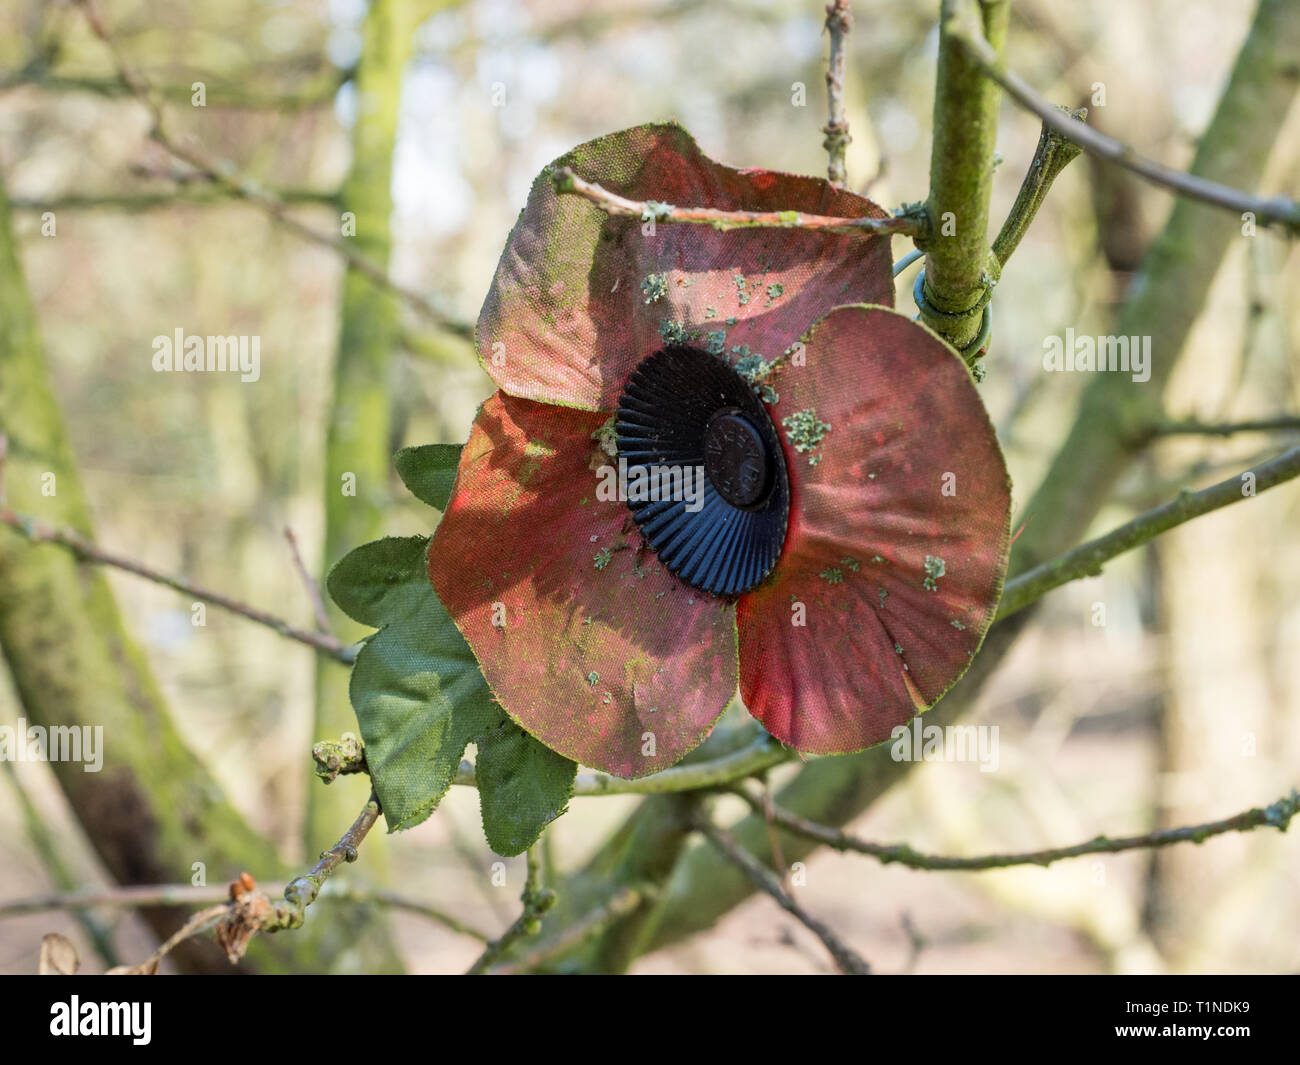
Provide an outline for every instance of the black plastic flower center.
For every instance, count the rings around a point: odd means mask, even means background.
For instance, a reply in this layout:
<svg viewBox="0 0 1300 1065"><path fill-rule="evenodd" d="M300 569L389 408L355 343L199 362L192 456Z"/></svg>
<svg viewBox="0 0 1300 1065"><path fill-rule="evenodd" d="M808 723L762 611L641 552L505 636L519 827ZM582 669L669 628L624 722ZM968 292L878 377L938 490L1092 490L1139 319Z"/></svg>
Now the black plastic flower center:
<svg viewBox="0 0 1300 1065"><path fill-rule="evenodd" d="M786 537L789 509L789 482L779 437L766 408L748 383L721 358L695 348L674 346L653 353L634 368L618 404L616 423L621 485L628 507L644 538L668 570L693 587L719 596L737 596L754 588L773 569Z"/></svg>
<svg viewBox="0 0 1300 1065"><path fill-rule="evenodd" d="M712 416L705 431L705 470L712 485L726 501L738 507L748 508L760 503L770 486L772 478L772 463L761 434L738 408L725 408Z"/></svg>

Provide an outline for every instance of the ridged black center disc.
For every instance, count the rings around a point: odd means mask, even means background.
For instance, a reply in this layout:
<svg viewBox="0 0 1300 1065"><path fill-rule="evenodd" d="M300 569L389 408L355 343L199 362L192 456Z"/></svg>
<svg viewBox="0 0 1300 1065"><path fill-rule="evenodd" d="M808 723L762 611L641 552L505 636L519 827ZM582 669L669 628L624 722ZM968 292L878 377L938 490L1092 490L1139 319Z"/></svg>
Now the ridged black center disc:
<svg viewBox="0 0 1300 1065"><path fill-rule="evenodd" d="M705 432L705 470L712 485L725 500L737 507L748 508L762 501L770 487L772 467L761 432L745 416L739 408L724 408L712 416Z"/></svg>
<svg viewBox="0 0 1300 1065"><path fill-rule="evenodd" d="M644 359L631 374L619 403L616 422L619 459L627 468L627 504L646 541L669 570L691 586L715 595L736 596L752 589L771 571L781 551L787 528L789 505L788 478L779 439L767 411L748 383L720 358L691 347L669 347ZM635 472L638 466L647 471L644 479Z"/></svg>

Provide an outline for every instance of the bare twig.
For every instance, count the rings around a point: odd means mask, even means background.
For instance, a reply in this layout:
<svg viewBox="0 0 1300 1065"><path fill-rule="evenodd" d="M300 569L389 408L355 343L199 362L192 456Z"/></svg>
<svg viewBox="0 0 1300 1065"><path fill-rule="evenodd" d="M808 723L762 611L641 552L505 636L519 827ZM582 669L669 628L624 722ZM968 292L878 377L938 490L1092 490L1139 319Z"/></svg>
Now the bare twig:
<svg viewBox="0 0 1300 1065"><path fill-rule="evenodd" d="M1147 512L1108 533L1029 570L1006 583L997 616L1001 619L1013 614L1062 584L1084 577L1099 575L1105 562L1152 539L1167 530L1199 516L1241 501L1300 475L1300 447L1295 447L1275 458L1199 492L1183 489L1177 499Z"/></svg>
<svg viewBox="0 0 1300 1065"><path fill-rule="evenodd" d="M1008 69L980 30L977 5L968 0L950 21L948 32L985 74L1021 105L1063 136L1097 157L1129 169L1151 182L1193 199L1240 214L1251 213L1261 226L1279 225L1292 235L1300 234L1300 203L1282 196L1265 199L1164 165L1143 157L1126 144L1075 120L1040 96L1018 75Z"/></svg>
<svg viewBox="0 0 1300 1065"><path fill-rule="evenodd" d="M521 897L523 908L522 913L501 936L489 942L481 955L467 970L466 975L480 975L489 973L492 966L518 939L540 933L542 917L556 904L557 897L554 891L540 886L540 863L534 846L527 851L527 869L524 888Z"/></svg>
<svg viewBox="0 0 1300 1065"><path fill-rule="evenodd" d="M120 886L43 895L0 902L0 919L40 912L61 911L82 911L95 908L116 909L144 909L211 904L230 900L230 885L196 886L185 884ZM321 889L318 900L365 905L379 905L425 917L455 932L485 942L489 935L431 904L383 889L361 889L331 881ZM264 890L272 895L282 892L284 885L264 885Z"/></svg>
<svg viewBox="0 0 1300 1065"><path fill-rule="evenodd" d="M309 872L287 883L283 893L284 902L276 904L274 920L268 922L259 930L273 931L301 926L307 909L317 898L325 881L342 864L356 861L359 847L380 816L381 810L378 799L372 791L371 796L351 827L335 845L325 852Z"/></svg>
<svg viewBox="0 0 1300 1065"><path fill-rule="evenodd" d="M562 933L530 952L522 954L515 960L493 966L489 970L490 975L514 975L529 972L551 959L565 954L590 937L598 934L612 922L634 911L647 896L644 890L628 886L619 889L608 899L568 925Z"/></svg>
<svg viewBox="0 0 1300 1065"><path fill-rule="evenodd" d="M230 191L207 183L202 184L182 183L172 190L89 194L68 194L45 199L15 198L10 201L10 207L16 211L77 211L116 210L131 213L178 207L200 207L229 203L233 196ZM311 204L338 206L338 193L306 189L282 189L267 193L286 204Z"/></svg>
<svg viewBox="0 0 1300 1065"><path fill-rule="evenodd" d="M779 879L753 857L735 837L709 820L706 816L697 813L692 816L693 826L699 831L758 887L772 897L779 905L802 923L821 940L842 972L861 975L870 973L870 965L845 943L826 925L803 909L782 886Z"/></svg>
<svg viewBox="0 0 1300 1065"><path fill-rule="evenodd" d="M1283 432L1300 430L1300 415L1282 415L1277 417L1257 419L1231 423L1216 424L1204 423L1193 419L1185 420L1172 420L1153 427L1152 431L1156 436L1182 435L1226 436L1251 432Z"/></svg>
<svg viewBox="0 0 1300 1065"><path fill-rule="evenodd" d="M37 809L10 760L6 758L2 762L5 773L18 798L28 839L51 881L61 890L68 891L74 882L74 876L63 856L61 846L50 826ZM96 951L108 966L118 964L111 928L83 906L69 907ZM0 904L0 917L5 915L5 907Z"/></svg>
<svg viewBox="0 0 1300 1065"><path fill-rule="evenodd" d="M132 966L120 966L109 970L110 974L121 975L146 975L153 974L164 957L183 942L198 935L211 927L226 915L228 908L226 904L212 906L195 914L175 933L162 944L144 961Z"/></svg>
<svg viewBox="0 0 1300 1065"><path fill-rule="evenodd" d="M1285 832L1291 820L1300 812L1300 793L1293 791L1270 806L1251 809L1220 821L1120 838L1101 836L1077 845L1027 852L965 857L938 856L919 853L906 844L882 844L859 839L840 830L812 822L780 807L774 807L773 815L777 823L786 830L837 850L857 853L873 857L885 864L894 863L917 869L936 871L977 871L1027 865L1046 866L1061 860L1093 854L1114 853L1137 849L1159 848L1185 842L1200 843L1211 837L1269 826ZM762 798L738 787L736 791L757 813L764 809Z"/></svg>
<svg viewBox="0 0 1300 1065"><path fill-rule="evenodd" d="M849 0L831 0L826 7L827 16L825 26L830 38L829 56L826 77L828 97L828 124L822 129L826 136L823 146L828 154L828 180L839 188L847 184L846 156L847 146L851 141L844 100L845 59L845 39L851 31L853 23Z"/></svg>
<svg viewBox="0 0 1300 1065"><path fill-rule="evenodd" d="M1079 155L1082 149L1044 122L1035 153L1012 208L992 246L993 255L1004 266L1034 219L1055 179L1065 167ZM1086 109L1071 110L1067 108L1063 111L1074 121L1085 122L1087 114Z"/></svg>
<svg viewBox="0 0 1300 1065"><path fill-rule="evenodd" d="M923 232L924 221L916 214L902 213L883 218L849 218L806 214L794 211L731 211L700 207L679 207L654 201L634 201L613 193L599 185L584 180L566 166L551 173L552 182L557 193L580 195L610 214L654 222L703 224L719 230L762 227L791 228L828 232L873 235L897 233L915 237Z"/></svg>
<svg viewBox="0 0 1300 1065"><path fill-rule="evenodd" d="M182 142L167 131L161 99L146 79L126 62L104 22L96 0L78 0L93 32L109 50L119 77L148 113L151 120L150 137L173 156L192 167L207 179L230 194L258 208L283 227L304 239L330 249L346 261L348 265L382 288L398 296L450 332L466 337L473 337L473 325L457 318L431 297L395 282L384 268L371 260L343 237L321 232L293 216L290 205L237 171L229 161L213 158L191 142Z"/></svg>
<svg viewBox="0 0 1300 1065"><path fill-rule="evenodd" d="M286 525L284 535L289 546L296 569L306 588L312 607L317 630L322 633L329 634L330 628L319 584L308 571L304 563L297 540L291 528Z"/></svg>
<svg viewBox="0 0 1300 1065"><path fill-rule="evenodd" d="M57 545L70 551L81 561L110 566L171 588L195 599L221 608L269 628L285 637L307 645L345 664L350 664L356 656L356 649L344 644L332 635L313 632L294 626L279 618L222 594L201 587L183 578L168 575L129 558L104 550L71 530L47 526L33 518L18 514L6 507L0 506L0 524L10 527L34 544L45 543Z"/></svg>

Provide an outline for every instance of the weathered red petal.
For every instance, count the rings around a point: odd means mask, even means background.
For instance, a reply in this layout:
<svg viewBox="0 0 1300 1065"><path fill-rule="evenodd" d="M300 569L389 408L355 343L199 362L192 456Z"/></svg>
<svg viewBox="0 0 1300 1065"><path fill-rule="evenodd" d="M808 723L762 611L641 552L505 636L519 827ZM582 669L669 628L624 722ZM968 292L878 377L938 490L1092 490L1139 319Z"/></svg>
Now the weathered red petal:
<svg viewBox="0 0 1300 1065"><path fill-rule="evenodd" d="M651 236L637 219L609 216L583 197L555 194L547 172L535 181L524 211L511 234L478 321L478 349L487 373L510 395L590 410L610 410L634 364L665 343L660 329L685 329L704 347L711 334L723 334L727 348L745 346L769 359L776 357L815 320L837 305L854 302L893 303L889 240L776 228L721 231L697 224L657 223ZM818 179L763 170L736 170L708 159L685 130L671 123L636 127L588 142L553 163L628 198L732 210L789 210L846 217L884 216L881 207Z"/></svg>
<svg viewBox="0 0 1300 1065"><path fill-rule="evenodd" d="M774 382L781 399L771 411L782 432L791 482L791 529L772 578L738 603L742 694L749 709L773 735L803 751L841 754L887 740L892 729L938 700L963 673L991 622L1004 578L1009 546L1010 484L1002 455L985 408L960 358L930 331L887 308L855 306L833 310L806 338L806 364L781 368ZM814 421L827 425L818 444Z"/></svg>
<svg viewBox="0 0 1300 1065"><path fill-rule="evenodd" d="M591 436L606 417L509 397L498 391L481 407L461 456L455 488L430 549L430 576L438 596L473 649L491 690L512 719L549 747L581 763L625 777L638 777L674 764L703 740L737 689L736 633L732 606L678 583L651 554L638 557L639 537L624 502L597 499L597 475L588 465L598 446Z"/></svg>

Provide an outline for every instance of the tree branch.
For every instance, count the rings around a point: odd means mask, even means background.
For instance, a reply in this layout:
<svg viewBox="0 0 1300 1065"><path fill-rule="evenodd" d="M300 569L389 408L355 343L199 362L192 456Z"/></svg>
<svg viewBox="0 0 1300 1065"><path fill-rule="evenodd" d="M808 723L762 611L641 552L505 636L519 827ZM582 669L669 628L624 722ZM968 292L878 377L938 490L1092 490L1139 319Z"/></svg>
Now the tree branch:
<svg viewBox="0 0 1300 1065"><path fill-rule="evenodd" d="M1253 432L1293 431L1300 430L1300 415L1280 415L1275 417L1220 424L1204 423L1193 419L1168 421L1155 425L1151 431L1154 436L1184 435L1227 436L1240 433Z"/></svg>
<svg viewBox="0 0 1300 1065"><path fill-rule="evenodd" d="M794 211L730 211L699 207L679 207L654 201L634 201L611 192L599 185L584 180L566 166L551 173L552 183L557 193L583 196L609 214L656 222L704 224L718 230L761 227L791 228L838 233L859 233L867 235L894 234L917 236L923 231L924 222L913 214L901 213L885 218L849 218L805 214Z"/></svg>
<svg viewBox="0 0 1300 1065"><path fill-rule="evenodd" d="M516 921L498 938L490 941L481 955L467 971L465 975L482 975L488 973L492 965L518 940L526 936L537 935L540 931L542 918L556 903L557 897L554 891L540 886L540 863L534 846L527 851L527 872L521 898L523 909Z"/></svg>
<svg viewBox="0 0 1300 1065"><path fill-rule="evenodd" d="M749 853L735 837L709 820L705 815L697 813L692 816L692 825L729 861L745 874L755 886L762 890L818 937L826 947L841 972L853 975L868 975L871 971L869 964L824 923L810 914L785 890L776 876Z"/></svg>
<svg viewBox="0 0 1300 1065"><path fill-rule="evenodd" d="M84 911L95 908L144 909L210 904L229 901L230 885L194 886L187 884L160 884L123 886L56 893L0 902L0 919L49 911ZM369 890L339 885L336 880L321 888L318 900L367 905L379 905L425 917L457 933L485 942L490 936L429 903L382 889ZM278 885L266 885L266 891L277 894L284 889Z"/></svg>
<svg viewBox="0 0 1300 1065"><path fill-rule="evenodd" d="M845 65L845 39L851 31L853 23L849 0L832 0L827 5L825 27L831 40L826 78L828 98L828 124L822 129L826 136L823 146L828 154L828 179L834 186L843 187L847 184L846 156L847 146L852 140L846 115L844 95Z"/></svg>
<svg viewBox="0 0 1300 1065"><path fill-rule="evenodd" d="M940 17L940 42L934 110L928 212L931 235L924 242L927 259L919 300L920 319L965 354L980 334L984 310L998 277L999 263L990 253L987 232L1000 91L955 43L958 14L965 13L1000 47L1010 17L1008 0L986 0L976 7L964 8L959 0L943 0ZM968 362L979 352L967 353Z"/></svg>
<svg viewBox="0 0 1300 1065"><path fill-rule="evenodd" d="M1300 474L1300 447L1296 447L1271 460L1199 492L1184 489L1177 499L1147 512L1101 537L1080 545L1056 559L1040 564L1007 582L997 616L1001 619L1013 614L1061 585L1082 577L1099 575L1103 564L1116 556L1143 544L1169 529L1195 518L1230 505L1292 479Z"/></svg>
<svg viewBox="0 0 1300 1065"><path fill-rule="evenodd" d="M857 853L876 858L883 864L898 864L917 869L933 871L979 871L1025 865L1047 866L1061 860L1093 854L1114 853L1137 849L1159 848L1185 842L1200 843L1215 836L1270 826L1284 832L1300 810L1300 793L1293 791L1268 807L1256 807L1225 819L1192 826L1155 831L1142 835L1118 838L1099 836L1078 845L1026 852L967 857L938 856L919 853L906 844L881 844L859 839L841 830L815 823L780 807L771 807L771 818L783 829L839 851ZM756 813L764 812L763 800L738 787L735 792L747 802Z"/></svg>
<svg viewBox="0 0 1300 1065"><path fill-rule="evenodd" d="M597 772L584 773L577 775L572 795L576 797L635 794L649 795L718 789L761 773L792 758L793 753L768 734L755 722L750 730L755 738L732 752L704 761L675 766L646 777L628 780ZM364 749L359 740L350 734L338 741L323 741L314 745L312 753L317 765L317 774L328 783L338 776L367 772ZM452 782L458 786L477 787L474 763L463 759Z"/></svg>
<svg viewBox="0 0 1300 1065"><path fill-rule="evenodd" d="M34 544L53 544L67 549L80 561L110 566L165 586L198 600L216 606L271 629L282 636L310 646L319 652L344 664L349 664L355 659L356 651L329 634L309 631L290 624L282 619L224 595L198 586L184 578L168 575L136 561L102 549L70 529L50 527L29 516L18 514L6 507L0 506L0 525L8 526Z"/></svg>
<svg viewBox="0 0 1300 1065"><path fill-rule="evenodd" d="M515 975L533 971L548 961L573 949L590 937L596 935L612 922L634 911L647 897L642 890L630 886L619 889L608 899L568 925L558 936L530 952L520 954L517 959L491 967L488 971L490 975Z"/></svg>
<svg viewBox="0 0 1300 1065"><path fill-rule="evenodd" d="M208 184L205 177L205 183L184 182L171 191L60 195L46 200L14 198L10 206L15 210L43 212L47 211L114 210L138 212L175 207L196 207L229 203L236 198L229 189ZM337 207L339 202L337 193L307 189L280 189L266 193L286 205L311 204Z"/></svg>
<svg viewBox="0 0 1300 1065"><path fill-rule="evenodd" d="M288 204L237 171L231 162L213 158L193 144L180 142L167 131L161 101L146 79L126 63L104 22L95 0L76 0L82 7L92 31L107 47L122 81L150 115L152 139L176 158L186 163L230 195L256 206L276 222L300 237L335 252L353 269L364 275L373 283L399 297L445 329L458 335L473 338L473 323L463 322L434 299L398 283L389 277L387 270L372 261L344 238L321 232L293 217Z"/></svg>
<svg viewBox="0 0 1300 1065"><path fill-rule="evenodd" d="M1129 169L1153 183L1185 196L1240 214L1251 213L1261 226L1278 225L1294 236L1300 232L1300 203L1282 196L1265 199L1222 184L1169 167L1144 157L1122 142L1074 120L1040 96L1018 75L1008 69L987 37L977 31L973 16L973 0L962 0L966 17L953 25L950 36L987 78L999 85L1024 108L1041 118L1044 124L1094 156Z"/></svg>
<svg viewBox="0 0 1300 1065"><path fill-rule="evenodd" d="M311 576L304 563L297 540L291 528L286 525L284 532L295 566L307 592L312 608L317 630L324 634L330 634L330 627L319 583Z"/></svg>
<svg viewBox="0 0 1300 1065"><path fill-rule="evenodd" d="M1014 203L993 245L992 250L1000 265L1004 266L1036 216L1052 184L1061 171L1080 154L1081 148L1046 123L1041 126L1039 141L1033 158ZM1082 124L1086 120L1087 110L1062 108L1069 118Z"/></svg>
<svg viewBox="0 0 1300 1065"><path fill-rule="evenodd" d="M272 908L272 914L252 930L270 932L301 927L307 908L317 899L325 882L340 865L356 861L359 847L380 816L381 808L374 791L352 825L336 844L324 853L310 871L291 880L284 888L282 902L277 902Z"/></svg>

